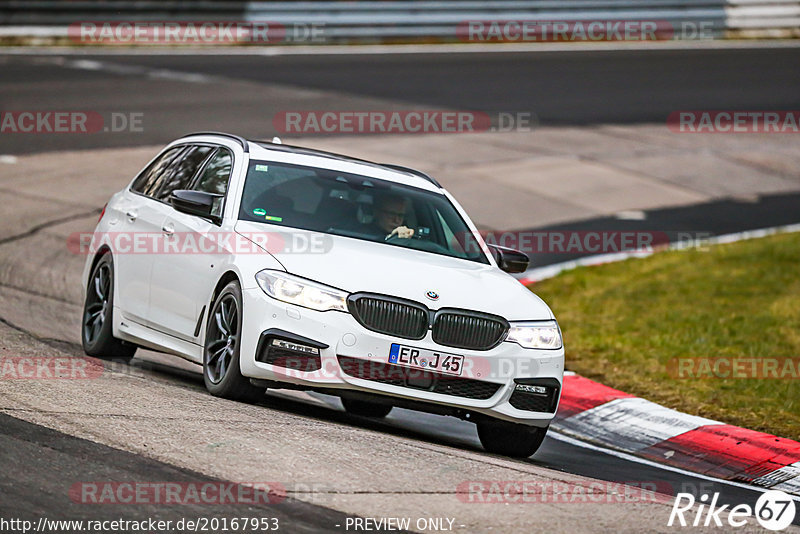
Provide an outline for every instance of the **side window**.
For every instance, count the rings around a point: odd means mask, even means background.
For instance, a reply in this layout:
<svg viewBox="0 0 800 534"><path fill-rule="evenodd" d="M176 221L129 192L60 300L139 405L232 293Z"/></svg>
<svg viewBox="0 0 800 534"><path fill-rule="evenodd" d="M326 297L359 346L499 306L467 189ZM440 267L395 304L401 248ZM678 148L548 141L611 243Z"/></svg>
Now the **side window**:
<svg viewBox="0 0 800 534"><path fill-rule="evenodd" d="M155 189L162 174L172 161L185 147L181 146L172 148L165 152L155 160L139 175L131 186L131 190L142 194L150 196Z"/></svg>
<svg viewBox="0 0 800 534"><path fill-rule="evenodd" d="M177 162L171 165L172 172L165 173L166 180L162 180L163 184L158 191L156 195L156 199L167 202L170 195L174 190L185 189L189 189L191 181L200 166L211 151L213 147L203 146L193 146L188 149Z"/></svg>
<svg viewBox="0 0 800 534"><path fill-rule="evenodd" d="M225 194L226 194L232 167L233 158L231 152L225 148L220 148L214 155L210 157L207 163L201 172L193 188L192 189L205 192L223 195L223 197L216 201L214 207L212 214L222 216L222 208Z"/></svg>

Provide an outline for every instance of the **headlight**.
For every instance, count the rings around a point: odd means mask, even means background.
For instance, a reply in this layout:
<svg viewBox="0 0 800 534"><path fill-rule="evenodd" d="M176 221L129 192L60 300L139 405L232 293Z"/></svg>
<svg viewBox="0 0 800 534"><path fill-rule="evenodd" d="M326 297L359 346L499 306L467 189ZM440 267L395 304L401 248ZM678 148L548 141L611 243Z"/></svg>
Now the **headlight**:
<svg viewBox="0 0 800 534"><path fill-rule="evenodd" d="M347 293L337 289L292 275L278 271L264 270L257 273L255 277L259 285L267 295L284 302L320 311L336 310L347 311L346 301Z"/></svg>
<svg viewBox="0 0 800 534"><path fill-rule="evenodd" d="M560 349L562 346L561 332L556 321L553 320L549 321L527 322L512 323L509 330L505 341L515 342L525 348L544 349Z"/></svg>

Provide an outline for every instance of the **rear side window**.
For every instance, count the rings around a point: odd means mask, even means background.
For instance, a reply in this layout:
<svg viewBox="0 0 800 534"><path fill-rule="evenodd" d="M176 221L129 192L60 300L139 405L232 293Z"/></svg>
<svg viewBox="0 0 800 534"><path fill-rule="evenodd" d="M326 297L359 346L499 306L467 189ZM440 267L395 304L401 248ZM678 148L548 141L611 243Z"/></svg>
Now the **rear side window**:
<svg viewBox="0 0 800 534"><path fill-rule="evenodd" d="M165 179L159 181L164 182L158 190L156 198L161 201L167 201L174 190L189 189L191 181L201 165L212 150L212 147L206 146L192 146L185 153L170 166L170 170L165 173Z"/></svg>
<svg viewBox="0 0 800 534"><path fill-rule="evenodd" d="M215 203L211 214L221 216L224 197L227 191L229 180L231 173L233 158L232 154L227 148L220 148L216 153L209 158L205 166L200 173L193 188L192 189L205 192L222 195Z"/></svg>
<svg viewBox="0 0 800 534"><path fill-rule="evenodd" d="M149 165L136 179L132 185L131 190L144 195L151 196L157 189L159 185L159 180L174 159L186 147L178 146L170 149L166 151Z"/></svg>

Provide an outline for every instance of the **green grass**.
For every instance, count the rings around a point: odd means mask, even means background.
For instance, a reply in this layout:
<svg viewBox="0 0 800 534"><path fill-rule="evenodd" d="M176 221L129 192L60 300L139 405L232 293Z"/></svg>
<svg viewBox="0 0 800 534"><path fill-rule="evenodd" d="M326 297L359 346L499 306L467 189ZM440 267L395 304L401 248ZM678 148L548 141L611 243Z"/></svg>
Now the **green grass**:
<svg viewBox="0 0 800 534"><path fill-rule="evenodd" d="M722 357L757 358L800 358L800 233L778 235L696 250L661 252L650 257L572 270L530 287L551 306L563 330L568 369L605 384L682 411L800 441L800 379L716 378L674 378L666 368L671 358Z"/></svg>

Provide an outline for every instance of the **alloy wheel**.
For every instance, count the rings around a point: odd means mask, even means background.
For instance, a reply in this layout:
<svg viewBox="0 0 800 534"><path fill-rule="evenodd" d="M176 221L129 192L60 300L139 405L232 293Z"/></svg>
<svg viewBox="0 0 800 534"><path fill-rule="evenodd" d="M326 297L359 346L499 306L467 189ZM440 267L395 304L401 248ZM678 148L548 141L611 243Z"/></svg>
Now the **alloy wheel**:
<svg viewBox="0 0 800 534"><path fill-rule="evenodd" d="M233 295L227 294L220 300L215 308L206 347L206 371L208 378L215 385L224 379L234 357L239 335L238 330L238 305L236 299Z"/></svg>

